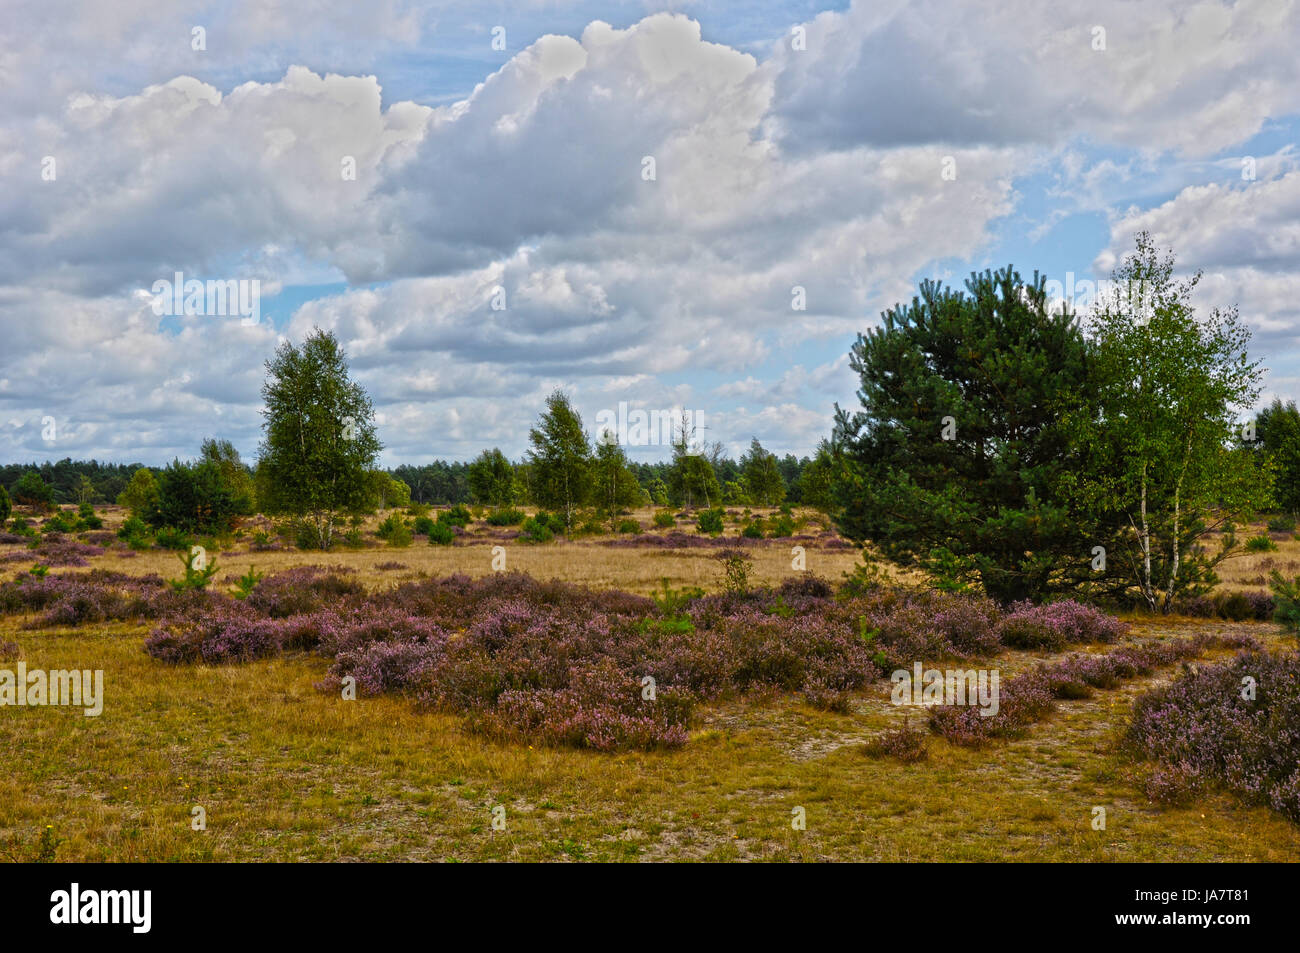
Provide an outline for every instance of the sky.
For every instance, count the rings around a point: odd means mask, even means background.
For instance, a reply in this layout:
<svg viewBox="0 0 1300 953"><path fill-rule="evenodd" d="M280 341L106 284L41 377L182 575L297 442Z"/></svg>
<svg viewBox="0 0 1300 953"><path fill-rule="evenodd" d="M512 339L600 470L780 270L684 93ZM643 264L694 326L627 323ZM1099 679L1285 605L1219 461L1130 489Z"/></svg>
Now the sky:
<svg viewBox="0 0 1300 953"><path fill-rule="evenodd" d="M928 277L960 285L972 271L1009 265L1059 281L1107 278L1143 229L1176 255L1180 272L1202 271L1197 307L1237 307L1265 370L1264 399L1300 397L1300 2L1040 2L662 3L649 2L368 3L0 0L0 462L89 458L157 464L196 456L205 436L226 437L251 460L259 444L264 364L284 341L298 343L317 326L335 333L374 402L384 465L470 458L493 446L517 459L548 392L565 389L588 425L619 410L693 410L702 432L738 456L755 436L776 453L810 454L830 430L834 405L856 406L850 345ZM170 314L175 276L246 293ZM663 459L668 447L629 446L632 459Z"/></svg>

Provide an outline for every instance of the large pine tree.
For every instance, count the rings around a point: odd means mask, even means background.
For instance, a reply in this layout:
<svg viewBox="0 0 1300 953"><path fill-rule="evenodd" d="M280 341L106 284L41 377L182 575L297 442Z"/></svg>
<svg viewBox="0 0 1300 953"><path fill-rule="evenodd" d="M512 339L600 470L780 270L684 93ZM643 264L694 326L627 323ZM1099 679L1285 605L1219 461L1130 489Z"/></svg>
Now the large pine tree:
<svg viewBox="0 0 1300 953"><path fill-rule="evenodd" d="M972 275L961 292L927 280L911 303L884 313L882 326L858 337L849 362L860 378L862 410L851 415L837 407L836 445L842 449L834 493L838 525L853 540L874 542L891 560L935 572L942 584L955 587L978 583L995 598L1013 600L1041 594L1060 582L1061 570L1088 565L1087 535L1073 522L1058 497L1061 481L1077 463L1060 420L1064 410L1088 405L1087 345L1072 315L1050 311L1041 279L1027 283L1012 269Z"/></svg>

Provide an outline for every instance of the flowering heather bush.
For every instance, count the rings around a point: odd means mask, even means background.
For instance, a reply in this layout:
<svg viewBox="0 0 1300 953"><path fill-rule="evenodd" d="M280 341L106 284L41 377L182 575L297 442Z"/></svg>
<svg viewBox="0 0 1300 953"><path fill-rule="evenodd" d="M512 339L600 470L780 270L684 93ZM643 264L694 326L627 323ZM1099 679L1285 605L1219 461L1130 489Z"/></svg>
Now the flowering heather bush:
<svg viewBox="0 0 1300 953"><path fill-rule="evenodd" d="M1264 804L1300 823L1300 654L1253 651L1238 654L1233 660L1184 672L1171 684L1143 695L1136 703L1126 741L1139 756L1159 762L1146 787L1153 800L1178 802L1211 784L1222 785L1252 803ZM1255 679L1254 699L1242 697L1246 678Z"/></svg>
<svg viewBox="0 0 1300 953"><path fill-rule="evenodd" d="M657 691L654 702L643 700L639 679L621 670L613 660L605 657L592 664L572 670L566 688L508 689L502 692L494 708L480 718L480 727L489 733L516 740L589 748L606 751L628 748L646 749L681 746L687 739L687 724L692 706L689 692L668 688Z"/></svg>
<svg viewBox="0 0 1300 953"><path fill-rule="evenodd" d="M992 600L927 591L913 592L886 589L867 592L847 605L866 609L861 616L865 629L875 633L874 642L885 657L885 668L909 668L913 661L920 659L981 657L995 654L1000 648L996 627L999 613Z"/></svg>
<svg viewBox="0 0 1300 953"><path fill-rule="evenodd" d="M11 554L5 558L9 561L28 560L35 560L52 567L83 567L88 565L88 558L101 555L105 552L103 547L90 545L61 537L46 537L34 549L21 553Z"/></svg>
<svg viewBox="0 0 1300 953"><path fill-rule="evenodd" d="M1093 688L1111 689L1123 682L1182 660L1197 657L1212 649L1257 647L1258 643L1250 636L1216 636L1198 635L1194 638L1144 646L1127 646L1102 655L1076 655L1050 665L1042 664L1001 684L999 695L999 709L996 715L983 716L977 706L937 705L930 709L930 728L955 744L977 747L994 738L1015 736L1054 709L1054 699L1075 699L1091 696Z"/></svg>
<svg viewBox="0 0 1300 953"><path fill-rule="evenodd" d="M279 653L280 647L275 621L259 617L248 609L246 603L233 600L215 601L203 613L169 619L155 628L144 644L146 652L159 660L170 663L249 661Z"/></svg>
<svg viewBox="0 0 1300 953"><path fill-rule="evenodd" d="M470 728L497 737L608 750L682 745L692 712L698 701L751 692L799 692L814 706L848 712L852 694L879 676L882 660L988 655L997 650L999 613L990 601L964 596L883 589L844 599L826 581L803 575L778 587L660 601L619 591L596 591L556 581L542 582L520 573L492 574L475 580L463 575L410 581L373 598L350 576L314 566L275 574L259 582L242 602L220 592L174 594L154 586L122 597L138 600L137 614L160 619L145 647L152 656L173 663L249 661L289 650L312 650L332 660L322 689L335 690L350 675L364 694L405 691L429 707L465 715ZM1034 698L1024 685L1005 711L1033 710Z"/></svg>
<svg viewBox="0 0 1300 953"><path fill-rule="evenodd" d="M246 600L250 607L275 618L317 611L322 608L362 599L367 592L362 584L347 574L351 571L312 566L287 570L270 576L254 587Z"/></svg>
<svg viewBox="0 0 1300 953"><path fill-rule="evenodd" d="M23 654L21 648L17 642L9 641L0 641L0 661L7 662L11 662L20 660Z"/></svg>
<svg viewBox="0 0 1300 953"><path fill-rule="evenodd" d="M1126 633L1128 626L1106 613L1073 600L1036 606L1025 602L1015 604L1010 613L1001 621L998 632L1001 642L1011 648L1060 650L1070 643L1113 642Z"/></svg>
<svg viewBox="0 0 1300 953"><path fill-rule="evenodd" d="M929 753L925 732L919 729L913 728L909 721L903 728L889 731L867 742L863 747L863 752L869 757L875 759L891 757L905 763L914 763L928 759Z"/></svg>
<svg viewBox="0 0 1300 953"><path fill-rule="evenodd" d="M421 642L417 641L372 642L341 652L330 670L330 677L321 687L334 690L345 676L354 676L359 691L365 695L375 695L390 691L398 692L416 688L424 681L442 656L445 640Z"/></svg>
<svg viewBox="0 0 1300 953"><path fill-rule="evenodd" d="M71 626L115 620L141 618L149 615L150 597L163 582L156 576L134 577L119 573L94 570L84 574L63 574L39 576L23 573L11 582L0 585L0 614L36 612L43 613L34 621L27 624L30 629L45 626Z"/></svg>

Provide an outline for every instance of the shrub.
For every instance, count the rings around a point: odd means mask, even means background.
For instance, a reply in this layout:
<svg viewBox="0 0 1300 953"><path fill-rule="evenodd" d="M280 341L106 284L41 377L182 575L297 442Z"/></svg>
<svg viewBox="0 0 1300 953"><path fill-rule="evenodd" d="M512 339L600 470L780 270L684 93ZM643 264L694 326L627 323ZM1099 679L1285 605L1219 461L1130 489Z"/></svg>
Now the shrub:
<svg viewBox="0 0 1300 953"><path fill-rule="evenodd" d="M392 528L387 538L388 545L394 547L407 547L411 545L413 539L411 529L402 521L398 521L397 525Z"/></svg>
<svg viewBox="0 0 1300 953"><path fill-rule="evenodd" d="M928 759L929 751L925 732L912 727L909 720L901 729L888 731L863 745L863 752L869 757L875 759L891 757L905 763L914 763Z"/></svg>
<svg viewBox="0 0 1300 953"><path fill-rule="evenodd" d="M53 498L53 491L42 479L39 473L35 471L26 471L14 485L11 492L13 504L30 506L39 509L46 509L51 505Z"/></svg>
<svg viewBox="0 0 1300 953"><path fill-rule="evenodd" d="M1273 618L1285 627L1289 629L1300 639L1300 578L1289 580L1285 579L1278 570L1273 570L1270 576L1270 587L1275 600L1275 610Z"/></svg>
<svg viewBox="0 0 1300 953"><path fill-rule="evenodd" d="M309 566L282 571L266 578L254 587L245 601L250 607L273 618L316 612L326 607L339 608L350 605L365 595L366 591L363 585L344 571L316 566Z"/></svg>
<svg viewBox="0 0 1300 953"><path fill-rule="evenodd" d="M463 528L467 526L471 522L472 516L468 508L463 504L456 504L448 510L440 512L438 516L438 522Z"/></svg>
<svg viewBox="0 0 1300 953"><path fill-rule="evenodd" d="M702 511L699 515L697 521L697 529L701 534L720 535L723 531L723 521L724 513L722 509L715 508Z"/></svg>
<svg viewBox="0 0 1300 953"><path fill-rule="evenodd" d="M671 528L675 526L675 518L671 512L666 510L656 511L653 517L653 524L656 528L663 529Z"/></svg>
<svg viewBox="0 0 1300 953"><path fill-rule="evenodd" d="M1253 606L1245 594L1237 592L1218 593L1214 598L1217 614L1226 619L1233 621L1241 621L1253 618L1255 614Z"/></svg>
<svg viewBox="0 0 1300 953"><path fill-rule="evenodd" d="M403 518L398 513L391 513L379 523L376 529L376 536L381 539L386 541L390 539L399 528L406 528Z"/></svg>
<svg viewBox="0 0 1300 953"><path fill-rule="evenodd" d="M1071 643L1114 642L1127 631L1127 626L1114 618L1092 607L1070 600L1038 606L1025 602L1015 604L999 626L999 637L1003 644L1013 648L1058 650Z"/></svg>
<svg viewBox="0 0 1300 953"><path fill-rule="evenodd" d="M163 470L157 482L157 497L143 516L153 527L177 527L190 533L226 535L232 531L238 516L251 512L252 502L231 480L221 465L215 461L206 459L193 465L175 461Z"/></svg>
<svg viewBox="0 0 1300 953"><path fill-rule="evenodd" d="M415 516L413 529L415 534L428 536L435 524L435 521L426 515Z"/></svg>
<svg viewBox="0 0 1300 953"><path fill-rule="evenodd" d="M638 534L641 530L641 525L634 519L622 519L617 522L616 531L621 534Z"/></svg>
<svg viewBox="0 0 1300 953"><path fill-rule="evenodd" d="M976 706L940 705L930 709L930 728L955 744L977 748L995 738L1017 736L1030 724L1043 717L1055 707L1054 700L1088 697L1093 688L1111 689L1127 680L1202 654L1209 649L1258 647L1258 643L1248 636L1202 636L1139 647L1124 647L1103 655L1076 655L1051 665L1042 664L1000 684L998 714L985 717Z"/></svg>
<svg viewBox="0 0 1300 953"><path fill-rule="evenodd" d="M52 516L41 526L41 533L69 533L77 531L79 521L69 513L57 509Z"/></svg>
<svg viewBox="0 0 1300 953"><path fill-rule="evenodd" d="M1275 542L1267 535L1256 535L1246 539L1244 546L1247 551L1254 552L1259 552L1276 551L1278 548Z"/></svg>
<svg viewBox="0 0 1300 953"><path fill-rule="evenodd" d="M184 592L189 590L204 589L209 584L217 569L217 564L215 560L200 562L201 554L196 548L187 554L181 554L179 558L184 566L184 575L179 579L167 581L169 586L174 592Z"/></svg>
<svg viewBox="0 0 1300 953"><path fill-rule="evenodd" d="M141 540L147 540L149 532L147 524L140 517L132 516L127 518L117 532L118 538L129 542L134 539Z"/></svg>
<svg viewBox="0 0 1300 953"><path fill-rule="evenodd" d="M256 571L255 568L250 565L248 573L238 578L236 585L235 598L242 600L247 598L253 590L264 578L264 574Z"/></svg>
<svg viewBox="0 0 1300 953"><path fill-rule="evenodd" d="M1136 702L1126 741L1136 755L1159 763L1147 784L1147 794L1155 800L1178 801L1213 784L1223 786L1249 802L1263 804L1300 822L1300 766L1295 755L1300 732L1300 655L1293 653L1272 654L1258 651L1238 654L1232 661L1185 671L1169 685L1144 694ZM1256 687L1252 697L1242 697L1247 678Z"/></svg>
<svg viewBox="0 0 1300 953"><path fill-rule="evenodd" d="M160 548L172 550L189 550L193 545L193 539L189 533L177 528L164 526L158 529L154 535L154 541Z"/></svg>
<svg viewBox="0 0 1300 953"><path fill-rule="evenodd" d="M1288 533L1292 533L1296 530L1297 524L1294 516L1287 514L1281 514L1270 518L1267 523L1268 532Z"/></svg>
<svg viewBox="0 0 1300 953"><path fill-rule="evenodd" d="M748 593L750 574L752 570L752 559L749 554L741 550L729 549L720 551L715 555L716 559L723 563L724 580L723 578L724 591L732 595L743 595Z"/></svg>
<svg viewBox="0 0 1300 953"><path fill-rule="evenodd" d="M0 528L8 520L12 511L12 504L8 493L3 485L0 485Z"/></svg>
<svg viewBox="0 0 1300 953"><path fill-rule="evenodd" d="M452 545L455 538L455 532L450 524L442 522L432 524L428 533L429 541L431 545Z"/></svg>
<svg viewBox="0 0 1300 953"><path fill-rule="evenodd" d="M782 513L783 514L770 518L767 522L767 526L769 534L769 538L786 538L794 535L795 530L793 520L789 515Z"/></svg>
<svg viewBox="0 0 1300 953"><path fill-rule="evenodd" d="M523 521L521 539L527 542L538 543L549 542L554 538L554 534L546 522L535 517L529 517Z"/></svg>
<svg viewBox="0 0 1300 953"><path fill-rule="evenodd" d="M756 539L762 539L764 536L763 521L760 519L756 519L745 525L740 535L745 538Z"/></svg>
<svg viewBox="0 0 1300 953"><path fill-rule="evenodd" d="M486 518L487 524L493 526L515 526L523 522L526 516L525 512L509 507L493 510Z"/></svg>

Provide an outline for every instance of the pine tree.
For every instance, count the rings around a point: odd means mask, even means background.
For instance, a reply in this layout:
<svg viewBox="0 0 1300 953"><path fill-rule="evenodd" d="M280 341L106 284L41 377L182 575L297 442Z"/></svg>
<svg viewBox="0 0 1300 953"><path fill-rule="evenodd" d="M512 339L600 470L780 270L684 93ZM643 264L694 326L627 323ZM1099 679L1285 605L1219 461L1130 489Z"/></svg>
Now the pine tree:
<svg viewBox="0 0 1300 953"><path fill-rule="evenodd" d="M776 456L765 450L755 437L751 443L749 452L741 457L740 463L743 484L751 502L759 505L772 506L780 504L785 497L785 485Z"/></svg>
<svg viewBox="0 0 1300 953"><path fill-rule="evenodd" d="M505 506L514 502L515 486L515 476L514 469L503 453L495 448L489 451L485 449L469 466L467 472L468 485L475 501L492 506Z"/></svg>
<svg viewBox="0 0 1300 953"><path fill-rule="evenodd" d="M947 587L978 584L999 600L1023 599L1050 589L1065 566L1088 566L1089 539L1061 501L1060 483L1081 466L1061 419L1067 410L1097 406L1087 375L1088 346L1072 315L1050 313L1042 278L1026 284L1012 268L970 276L963 293L926 280L911 303L884 313L882 325L857 338L849 363L860 378L861 412L851 415L837 407L836 442L843 452L834 487L837 524L851 540L874 541L889 559L934 572Z"/></svg>
<svg viewBox="0 0 1300 953"><path fill-rule="evenodd" d="M592 468L597 504L610 521L611 528L616 527L618 514L621 510L635 506L641 502L643 494L638 482L629 468L625 450L618 444L612 431L606 430L596 442L594 463Z"/></svg>

